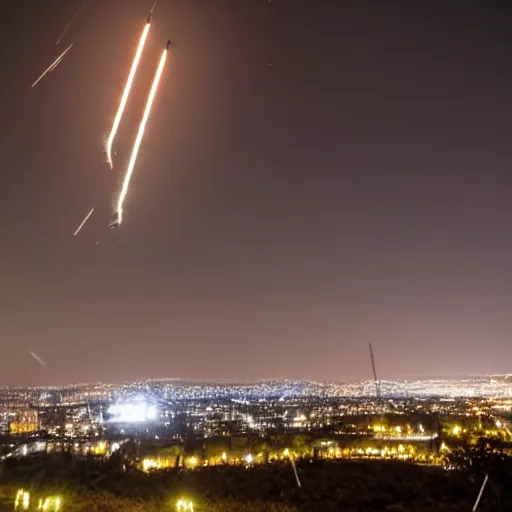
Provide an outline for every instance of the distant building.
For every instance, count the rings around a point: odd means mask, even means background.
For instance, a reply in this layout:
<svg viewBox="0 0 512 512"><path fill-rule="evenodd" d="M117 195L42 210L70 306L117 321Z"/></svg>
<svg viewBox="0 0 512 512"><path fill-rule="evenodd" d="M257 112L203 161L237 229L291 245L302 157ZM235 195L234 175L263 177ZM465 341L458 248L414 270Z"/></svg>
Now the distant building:
<svg viewBox="0 0 512 512"><path fill-rule="evenodd" d="M14 416L9 425L9 433L13 435L21 434L25 434L37 431L39 427L38 416L37 411L30 409L23 409L16 411Z"/></svg>

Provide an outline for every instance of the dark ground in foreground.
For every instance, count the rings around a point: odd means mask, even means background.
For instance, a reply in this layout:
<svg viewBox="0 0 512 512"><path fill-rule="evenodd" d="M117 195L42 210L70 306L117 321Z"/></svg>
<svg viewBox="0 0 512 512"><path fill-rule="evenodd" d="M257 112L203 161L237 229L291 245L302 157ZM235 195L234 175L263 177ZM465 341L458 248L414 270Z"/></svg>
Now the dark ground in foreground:
<svg viewBox="0 0 512 512"><path fill-rule="evenodd" d="M131 512L175 510L173 503L180 497L185 496L193 500L197 511L225 512L248 511L288 512L297 511L397 511L418 512L471 510L481 482L472 482L469 474L457 471L447 471L437 467L418 466L399 462L357 461L327 461L303 462L297 465L303 485L299 490L290 463L248 468L227 466L204 468L192 471L176 470L147 474L131 470L124 472L108 463L102 465L92 461L61 459L36 458L5 464L0 479L1 511L12 510L13 498L17 487L29 488L34 493L60 493L65 501L63 511L106 512L122 511ZM484 499L481 510L507 510ZM490 485L488 493L495 492Z"/></svg>

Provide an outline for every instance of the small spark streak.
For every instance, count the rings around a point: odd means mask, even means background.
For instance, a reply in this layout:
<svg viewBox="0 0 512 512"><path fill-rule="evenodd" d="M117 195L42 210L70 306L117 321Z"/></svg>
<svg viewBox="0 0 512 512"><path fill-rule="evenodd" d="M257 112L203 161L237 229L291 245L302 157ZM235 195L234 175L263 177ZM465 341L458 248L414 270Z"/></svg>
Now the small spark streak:
<svg viewBox="0 0 512 512"><path fill-rule="evenodd" d="M70 50L74 43L70 44L68 48L51 63L48 67L32 85L31 88L32 88L49 73L54 70L63 59L66 53Z"/></svg>
<svg viewBox="0 0 512 512"><path fill-rule="evenodd" d="M117 223L121 225L123 216L123 205L128 189L130 181L136 161L140 145L144 134L146 123L148 119L156 92L165 63L167 54L167 47L163 52L155 75L147 101L143 116L134 145L118 202L117 213Z"/></svg>
<svg viewBox="0 0 512 512"><path fill-rule="evenodd" d="M74 232L73 236L75 236L80 232L82 228L95 210L95 205L86 216L75 232Z"/></svg>
<svg viewBox="0 0 512 512"><path fill-rule="evenodd" d="M30 351L29 354L42 366L46 366L46 362L36 354L34 352Z"/></svg>
<svg viewBox="0 0 512 512"><path fill-rule="evenodd" d="M298 488L301 488L302 486L301 480L300 480L296 466L293 455L289 455L291 456L289 458L294 472L294 476L295 476Z"/></svg>
<svg viewBox="0 0 512 512"><path fill-rule="evenodd" d="M144 46L150 27L149 21L145 26L141 36L131 68L119 105L114 121L106 146L107 160L112 170L113 167L112 154L112 145L115 137L124 111L132 85Z"/></svg>
<svg viewBox="0 0 512 512"><path fill-rule="evenodd" d="M64 37L67 32L78 15L80 11L85 3L85 0L82 0L79 5L74 14L64 29L62 33L56 42L56 45L59 45L61 41Z"/></svg>
<svg viewBox="0 0 512 512"><path fill-rule="evenodd" d="M480 487L480 491L476 499L475 504L473 507L473 512L476 512L478 509L478 505L480 505L480 500L482 499L482 495L484 492L485 487L487 484L488 479L489 481L489 473L486 473L484 480L482 483L482 487Z"/></svg>

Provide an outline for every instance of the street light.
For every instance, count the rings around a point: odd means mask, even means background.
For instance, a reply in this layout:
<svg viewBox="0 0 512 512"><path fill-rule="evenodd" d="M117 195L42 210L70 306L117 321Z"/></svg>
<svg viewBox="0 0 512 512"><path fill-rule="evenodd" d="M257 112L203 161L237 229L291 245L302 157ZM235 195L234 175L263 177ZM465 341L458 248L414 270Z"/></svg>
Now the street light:
<svg viewBox="0 0 512 512"><path fill-rule="evenodd" d="M178 500L176 504L176 508L177 512L194 512L194 507L192 501L182 498Z"/></svg>

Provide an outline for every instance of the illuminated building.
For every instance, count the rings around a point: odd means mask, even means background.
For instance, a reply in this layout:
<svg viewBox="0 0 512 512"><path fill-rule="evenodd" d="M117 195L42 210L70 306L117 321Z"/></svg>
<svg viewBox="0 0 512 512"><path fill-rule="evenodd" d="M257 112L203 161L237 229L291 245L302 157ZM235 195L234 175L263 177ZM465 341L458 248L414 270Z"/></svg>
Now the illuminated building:
<svg viewBox="0 0 512 512"><path fill-rule="evenodd" d="M9 432L14 435L31 433L37 431L39 427L38 416L37 411L29 409L24 409L16 412L14 419L10 422L9 427Z"/></svg>

